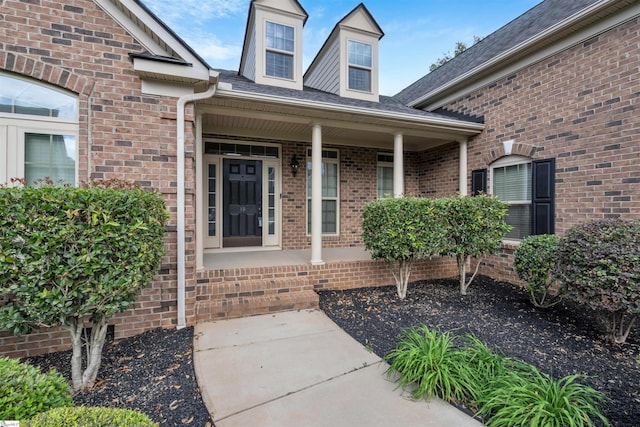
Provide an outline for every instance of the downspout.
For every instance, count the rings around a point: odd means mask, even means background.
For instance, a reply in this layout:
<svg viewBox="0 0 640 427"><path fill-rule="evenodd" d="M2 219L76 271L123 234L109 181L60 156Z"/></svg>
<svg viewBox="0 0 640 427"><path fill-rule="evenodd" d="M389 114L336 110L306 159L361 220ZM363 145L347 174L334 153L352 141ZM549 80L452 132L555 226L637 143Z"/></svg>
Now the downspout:
<svg viewBox="0 0 640 427"><path fill-rule="evenodd" d="M177 213L177 329L181 329L186 326L185 303L186 298L185 283L186 282L185 271L185 188L185 108L188 103L213 97L217 88L217 82L212 85L204 92L185 95L181 96L177 102Z"/></svg>

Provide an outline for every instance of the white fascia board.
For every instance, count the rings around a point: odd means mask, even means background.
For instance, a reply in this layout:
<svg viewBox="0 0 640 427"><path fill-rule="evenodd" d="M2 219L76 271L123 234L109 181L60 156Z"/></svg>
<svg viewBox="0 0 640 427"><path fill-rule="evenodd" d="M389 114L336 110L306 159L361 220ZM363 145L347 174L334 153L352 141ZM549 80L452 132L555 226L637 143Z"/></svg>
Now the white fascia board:
<svg viewBox="0 0 640 427"><path fill-rule="evenodd" d="M303 26L307 15L300 13L285 10L276 8L258 3L255 3L254 6L256 10L266 11L264 12L273 13L282 16L287 16L293 19L303 19Z"/></svg>
<svg viewBox="0 0 640 427"><path fill-rule="evenodd" d="M428 103L429 100L436 97L441 93L456 86L475 75L480 74L484 71L498 66L502 63L507 64L511 58L520 52L529 49L554 34L572 26L584 18L617 2L619 0L602 0L577 13L531 38L521 43L447 83L407 104L410 107L428 109L433 109L447 104L451 97L432 103ZM475 85L462 88L456 95L456 99L463 93L468 93L486 84L487 80L494 81L524 66L532 64L574 45L580 41L607 30L621 22L619 14L615 14L614 16L584 30L580 31L542 51L535 55L531 55L499 74L493 74ZM624 20L628 20L639 13L638 9L640 6L635 6L625 14Z"/></svg>
<svg viewBox="0 0 640 427"><path fill-rule="evenodd" d="M199 68L184 64L167 63L151 59L141 58L133 58L134 70L141 75L151 75L163 77L174 77L182 80L195 82L202 81L209 81L210 75L208 69Z"/></svg>
<svg viewBox="0 0 640 427"><path fill-rule="evenodd" d="M311 102L303 100L250 92L233 90L229 90L224 86L219 86L215 97L225 97L245 101L255 101L281 105L283 106L304 108L330 112L334 112L359 115L382 119L401 120L406 123L410 123L418 125L427 125L467 132L471 134L479 134L485 129L485 124L464 122L458 120L435 117L422 117L404 113L383 111L351 106L346 106L321 102Z"/></svg>
<svg viewBox="0 0 640 427"><path fill-rule="evenodd" d="M157 55L172 57L176 55L181 59L192 64L196 68L209 69L206 65L202 63L200 59L194 55L178 40L161 25L138 4L132 0L93 0L136 39L140 43L150 52ZM120 4L131 12L140 22L149 31L158 38L159 42L141 26L130 18L117 6L116 2Z"/></svg>

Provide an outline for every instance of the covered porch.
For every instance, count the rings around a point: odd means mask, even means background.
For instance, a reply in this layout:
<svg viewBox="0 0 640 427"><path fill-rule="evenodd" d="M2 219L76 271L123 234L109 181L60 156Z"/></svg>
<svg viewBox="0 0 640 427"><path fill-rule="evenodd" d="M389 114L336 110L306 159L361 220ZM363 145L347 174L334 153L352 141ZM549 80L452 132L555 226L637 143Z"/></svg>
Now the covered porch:
<svg viewBox="0 0 640 427"><path fill-rule="evenodd" d="M205 253L203 259L204 269L211 270L237 269L255 267L273 267L292 266L308 264L311 256L311 249L300 249L298 250L263 250L251 251L243 250L231 252L223 252ZM361 261L371 261L370 253L363 247L345 247L343 248L325 248L323 251L323 256L325 263L331 264L342 261L350 262Z"/></svg>
<svg viewBox="0 0 640 427"><path fill-rule="evenodd" d="M459 171L452 171L462 194L467 192L467 142L485 128L482 124L408 108L389 97L381 97L380 102L361 101L307 89L301 91L258 85L235 74L223 72L215 95L197 102L195 107L194 188L193 262L196 284L187 287L188 299L195 299L194 312L188 314L200 322L287 310L319 307L317 290L342 289L395 284L393 276L385 262L372 260L362 246L361 228L362 212L365 204L380 197L380 169L385 168L385 177L392 177L383 196L417 195L424 191L420 176L426 163L421 154L436 147L447 146L459 153ZM415 266L411 280L454 276L456 268L450 259L439 259L420 261ZM241 225L231 230L226 226L232 223Z"/></svg>
<svg viewBox="0 0 640 427"><path fill-rule="evenodd" d="M194 316L197 323L283 311L319 308L318 291L393 285L395 280L387 262L371 259L369 254L361 247L347 248L324 248L325 263L318 265L309 263L310 249L271 251L249 251L205 254L207 267L197 270L195 285L192 291L196 300ZM452 277L457 273L454 259L446 257L416 262L412 270L411 281Z"/></svg>
<svg viewBox="0 0 640 427"><path fill-rule="evenodd" d="M215 96L198 102L195 117L195 266L199 269L250 262L256 257L254 251L263 252L260 258L274 262L294 262L321 265L332 261L333 254L327 250L362 246L360 235L361 212L366 203L380 197L380 169L384 164L386 184L384 194L394 197L420 194L421 153L439 146L455 144L459 153L459 193L467 194L467 141L485 128L482 124L408 108L389 97L381 97L380 102L358 101L307 89L300 91L257 85L235 74L223 72ZM272 250L284 252L277 256Z"/></svg>

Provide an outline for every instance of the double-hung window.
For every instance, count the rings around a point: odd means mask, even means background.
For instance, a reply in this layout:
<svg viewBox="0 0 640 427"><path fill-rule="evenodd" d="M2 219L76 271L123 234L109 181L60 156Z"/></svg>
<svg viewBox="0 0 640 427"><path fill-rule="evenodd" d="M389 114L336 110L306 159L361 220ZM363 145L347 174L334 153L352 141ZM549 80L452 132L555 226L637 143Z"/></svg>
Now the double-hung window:
<svg viewBox="0 0 640 427"><path fill-rule="evenodd" d="M555 200L555 158L532 160L526 157L513 155L504 157L493 163L490 169L490 193L509 205L505 221L514 228L504 237L514 240L520 240L529 235L548 234L554 234ZM474 195L486 191L487 187L487 169L472 170L472 191Z"/></svg>
<svg viewBox="0 0 640 427"><path fill-rule="evenodd" d="M377 198L393 197L393 167L394 169L393 160L393 153L378 153L377 158Z"/></svg>
<svg viewBox="0 0 640 427"><path fill-rule="evenodd" d="M266 38L265 42L266 50L266 75L269 76L293 80L294 76L294 60L295 38L295 31L294 27L284 25L271 22L266 22Z"/></svg>
<svg viewBox="0 0 640 427"><path fill-rule="evenodd" d="M349 40L348 43L348 85L349 89L365 92L371 92L372 70L372 47L370 44Z"/></svg>
<svg viewBox="0 0 640 427"><path fill-rule="evenodd" d="M531 220L532 196L532 181L531 160L518 158L505 158L506 163L498 161L492 166L492 193L502 201L509 205L506 222L514 228L504 237L519 240L531 234L532 234Z"/></svg>
<svg viewBox="0 0 640 427"><path fill-rule="evenodd" d="M334 235L338 234L339 224L339 154L337 150L325 149L322 152L322 234ZM312 193L312 175L311 148L307 153L307 228L309 234L311 230L312 205L311 201Z"/></svg>
<svg viewBox="0 0 640 427"><path fill-rule="evenodd" d="M76 178L78 120L78 101L76 97L35 81L25 80L4 74L0 74L0 183L7 183L13 178L25 178L29 185L39 180L49 179L58 184L75 184Z"/></svg>

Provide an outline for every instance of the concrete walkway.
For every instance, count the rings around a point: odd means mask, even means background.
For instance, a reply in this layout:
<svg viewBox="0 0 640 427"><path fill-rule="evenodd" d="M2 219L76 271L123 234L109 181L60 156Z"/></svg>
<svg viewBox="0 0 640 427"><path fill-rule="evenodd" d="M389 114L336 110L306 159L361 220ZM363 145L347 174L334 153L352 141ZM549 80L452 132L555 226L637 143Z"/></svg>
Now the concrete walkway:
<svg viewBox="0 0 640 427"><path fill-rule="evenodd" d="M409 400L385 375L386 364L343 331L321 311L305 311L280 313L201 324L196 326L194 341L194 365L204 402L212 413L216 427L254 426L269 427L317 427L434 426L476 427L481 424L452 406L435 398L429 402Z"/></svg>

